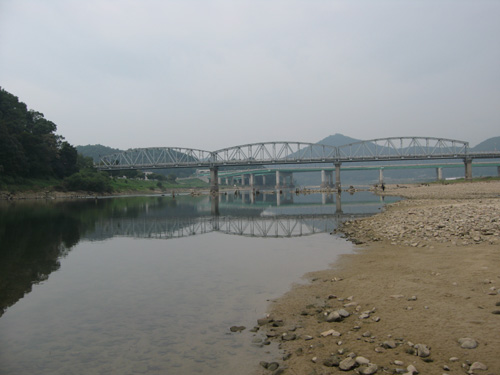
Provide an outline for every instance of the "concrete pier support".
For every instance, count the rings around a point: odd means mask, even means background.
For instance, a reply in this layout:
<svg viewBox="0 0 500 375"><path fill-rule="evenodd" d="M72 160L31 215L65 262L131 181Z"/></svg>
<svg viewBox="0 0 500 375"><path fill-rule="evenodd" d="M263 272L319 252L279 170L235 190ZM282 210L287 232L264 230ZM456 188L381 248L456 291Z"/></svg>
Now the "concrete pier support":
<svg viewBox="0 0 500 375"><path fill-rule="evenodd" d="M213 194L211 193L217 194L219 191L218 170L218 167L210 167L210 193Z"/></svg>
<svg viewBox="0 0 500 375"><path fill-rule="evenodd" d="M331 171L321 170L321 188L331 188L333 185L333 172Z"/></svg>
<svg viewBox="0 0 500 375"><path fill-rule="evenodd" d="M211 202L211 215L214 216L218 216L220 215L219 208L219 202L220 196L216 195L211 197L210 196Z"/></svg>
<svg viewBox="0 0 500 375"><path fill-rule="evenodd" d="M472 159L468 158L466 158L465 160L464 158L465 170L465 180L467 181L471 181L472 179Z"/></svg>
<svg viewBox="0 0 500 375"><path fill-rule="evenodd" d="M384 183L383 174L383 168L380 168L379 171L379 184L383 184Z"/></svg>
<svg viewBox="0 0 500 375"><path fill-rule="evenodd" d="M342 213L341 196L340 190L338 190L336 194L336 213Z"/></svg>
<svg viewBox="0 0 500 375"><path fill-rule="evenodd" d="M341 190L341 180L340 175L341 163L335 163L335 186L336 190L340 192Z"/></svg>
<svg viewBox="0 0 500 375"><path fill-rule="evenodd" d="M251 188L253 188L255 184L255 178L254 174L250 174L249 177L249 184Z"/></svg>
<svg viewBox="0 0 500 375"><path fill-rule="evenodd" d="M293 179L293 173L291 172L282 172L278 170L276 172L276 184L275 188L278 189L286 187L292 187L294 186Z"/></svg>
<svg viewBox="0 0 500 375"><path fill-rule="evenodd" d="M443 168L440 167L436 168L436 175L437 181L439 181L443 180L442 169Z"/></svg>

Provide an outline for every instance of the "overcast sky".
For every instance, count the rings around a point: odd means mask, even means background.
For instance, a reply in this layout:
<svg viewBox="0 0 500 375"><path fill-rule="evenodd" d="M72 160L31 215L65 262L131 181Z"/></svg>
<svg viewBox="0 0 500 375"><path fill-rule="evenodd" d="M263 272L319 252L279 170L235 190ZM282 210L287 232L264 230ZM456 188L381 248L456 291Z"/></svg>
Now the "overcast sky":
<svg viewBox="0 0 500 375"><path fill-rule="evenodd" d="M236 145L267 141L292 141L315 142L336 133L364 140L394 136L432 136L470 141L472 147L487 138L500 135L500 1L472 0L371 1L288 0L0 0L0 86L57 124L59 133L73 145L100 144L123 149L139 147L174 146L213 150Z"/></svg>

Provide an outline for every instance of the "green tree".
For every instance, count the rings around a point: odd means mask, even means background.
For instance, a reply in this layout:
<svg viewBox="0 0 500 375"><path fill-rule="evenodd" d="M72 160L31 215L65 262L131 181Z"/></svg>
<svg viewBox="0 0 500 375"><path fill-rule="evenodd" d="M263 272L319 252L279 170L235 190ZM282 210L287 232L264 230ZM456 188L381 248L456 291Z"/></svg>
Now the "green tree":
<svg viewBox="0 0 500 375"><path fill-rule="evenodd" d="M78 171L76 149L67 142L65 142L63 137L55 133L57 126L52 121L45 119L43 113L32 110L28 110L26 104L20 102L17 97L0 88L0 166L2 167L4 176L14 177L57 177L62 178L70 175Z"/></svg>

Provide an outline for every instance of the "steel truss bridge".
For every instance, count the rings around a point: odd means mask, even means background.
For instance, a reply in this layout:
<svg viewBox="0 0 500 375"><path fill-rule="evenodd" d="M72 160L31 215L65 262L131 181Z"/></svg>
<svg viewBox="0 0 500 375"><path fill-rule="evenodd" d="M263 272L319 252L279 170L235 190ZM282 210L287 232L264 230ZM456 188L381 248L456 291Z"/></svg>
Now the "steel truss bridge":
<svg viewBox="0 0 500 375"><path fill-rule="evenodd" d="M98 231L92 235L93 241L118 236L142 238L169 239L180 238L216 232L232 235L251 237L264 237L275 238L307 236L319 233L329 233L338 227L339 223L348 218L366 216L362 214L353 214L345 215L340 213L336 215L308 216L239 217L225 216L210 216L190 218L173 218L169 219L161 218L116 218L97 223Z"/></svg>
<svg viewBox="0 0 500 375"><path fill-rule="evenodd" d="M439 160L460 159L464 162L466 179L472 179L472 159L483 159L500 158L500 151L481 153L470 153L468 142L450 139L427 137L390 137L357 142L336 147L327 145L299 142L269 142L249 144L231 147L215 151L175 147L160 147L131 149L123 152L101 157L100 162L96 167L101 170L148 169L193 168L209 168L211 173L211 190L218 191L218 171L219 167L262 165L279 165L323 163L333 163L336 167L336 186L340 186L340 167L341 163L416 160Z"/></svg>

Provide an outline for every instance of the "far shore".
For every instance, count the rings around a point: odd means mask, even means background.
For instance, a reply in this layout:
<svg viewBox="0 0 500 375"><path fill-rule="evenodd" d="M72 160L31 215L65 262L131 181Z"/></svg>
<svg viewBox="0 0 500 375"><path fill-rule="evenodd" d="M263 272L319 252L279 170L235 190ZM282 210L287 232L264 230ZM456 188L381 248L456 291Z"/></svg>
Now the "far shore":
<svg viewBox="0 0 500 375"><path fill-rule="evenodd" d="M500 374L500 181L439 185L389 185L378 194L408 198L390 205L384 212L371 217L345 223L340 233L358 245L354 254L345 255L328 269L308 274L309 283L294 286L286 295L271 304L267 320L262 320L257 336L268 336L271 341L279 342L284 358L277 358L275 364L262 363L258 374L334 374L338 373L381 374Z"/></svg>

